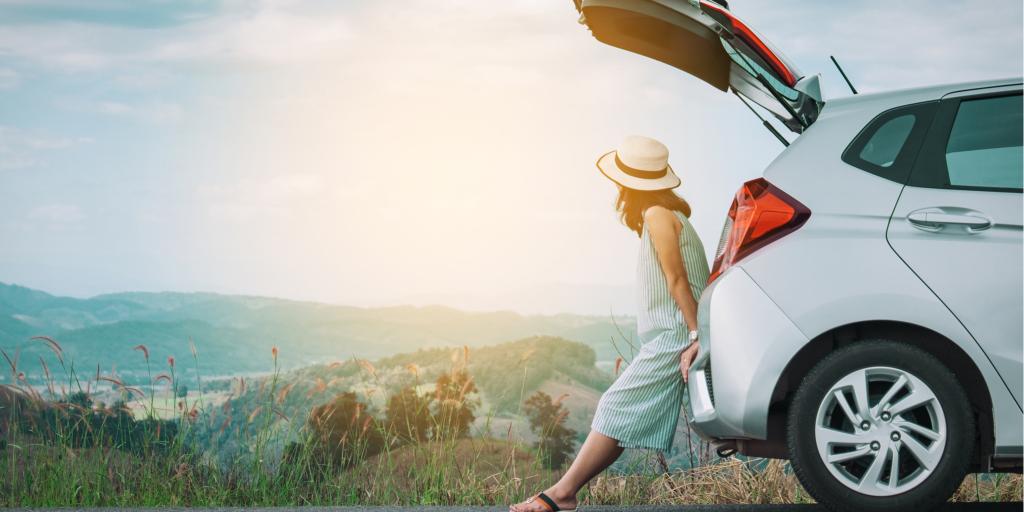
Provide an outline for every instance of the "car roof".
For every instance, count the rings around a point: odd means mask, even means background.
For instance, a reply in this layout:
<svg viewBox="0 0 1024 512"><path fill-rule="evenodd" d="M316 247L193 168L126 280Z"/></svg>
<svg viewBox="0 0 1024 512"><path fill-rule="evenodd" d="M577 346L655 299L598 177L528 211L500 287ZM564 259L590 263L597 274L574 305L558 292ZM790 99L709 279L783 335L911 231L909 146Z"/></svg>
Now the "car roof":
<svg viewBox="0 0 1024 512"><path fill-rule="evenodd" d="M866 94L860 94L825 100L827 104L833 112L837 110L854 109L870 104L875 107L890 104L894 107L924 101L937 100L948 94L961 91L1015 85L1020 85L1024 81L1020 76L1015 78L995 79L954 83L910 88Z"/></svg>

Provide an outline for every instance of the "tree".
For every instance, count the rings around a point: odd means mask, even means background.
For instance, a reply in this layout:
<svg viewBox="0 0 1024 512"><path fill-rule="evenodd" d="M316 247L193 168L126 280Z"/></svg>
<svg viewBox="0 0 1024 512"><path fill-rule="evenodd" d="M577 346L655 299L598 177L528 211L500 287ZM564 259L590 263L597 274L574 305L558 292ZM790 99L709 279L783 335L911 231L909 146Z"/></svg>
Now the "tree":
<svg viewBox="0 0 1024 512"><path fill-rule="evenodd" d="M73 404L84 410L88 410L92 408L93 404L93 400L89 393L82 391L77 391L72 393L66 398L59 401L59 403Z"/></svg>
<svg viewBox="0 0 1024 512"><path fill-rule="evenodd" d="M330 462L347 467L382 450L384 443L377 420L371 415L367 406L358 400L354 392L345 392L339 394L329 403L317 407L312 410L307 424L315 442L330 458Z"/></svg>
<svg viewBox="0 0 1024 512"><path fill-rule="evenodd" d="M535 446L545 467L553 469L561 468L574 452L576 431L565 426L568 412L561 403L564 396L556 400L542 391L536 391L525 403L525 410L529 418L531 429L538 438Z"/></svg>
<svg viewBox="0 0 1024 512"><path fill-rule="evenodd" d="M430 395L421 395L417 393L414 387L405 387L389 398L386 411L387 426L390 432L394 432L403 442L419 443L427 439L429 429L432 424L430 406L432 401Z"/></svg>
<svg viewBox="0 0 1024 512"><path fill-rule="evenodd" d="M462 369L443 374L436 381L434 401L433 428L433 439L451 439L467 437L471 425L475 419L475 412L478 402L475 396L478 390L472 378L466 370Z"/></svg>

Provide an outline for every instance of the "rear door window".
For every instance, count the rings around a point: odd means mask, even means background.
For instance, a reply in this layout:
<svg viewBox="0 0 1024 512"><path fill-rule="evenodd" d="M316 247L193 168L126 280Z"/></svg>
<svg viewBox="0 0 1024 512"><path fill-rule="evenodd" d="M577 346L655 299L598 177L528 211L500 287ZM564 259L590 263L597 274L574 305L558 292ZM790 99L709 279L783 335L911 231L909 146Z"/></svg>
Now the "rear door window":
<svg viewBox="0 0 1024 512"><path fill-rule="evenodd" d="M1022 144L1024 116L1021 92L1009 92L984 93L971 97L955 97L942 100L936 111L934 122L923 145L908 184L916 187L1004 192L1021 192L1024 179L1024 159L1022 155Z"/></svg>
<svg viewBox="0 0 1024 512"><path fill-rule="evenodd" d="M946 145L945 156L949 185L954 188L1021 189L1024 178L1024 156L1022 146L1024 115L1021 95L1015 95L961 101Z"/></svg>

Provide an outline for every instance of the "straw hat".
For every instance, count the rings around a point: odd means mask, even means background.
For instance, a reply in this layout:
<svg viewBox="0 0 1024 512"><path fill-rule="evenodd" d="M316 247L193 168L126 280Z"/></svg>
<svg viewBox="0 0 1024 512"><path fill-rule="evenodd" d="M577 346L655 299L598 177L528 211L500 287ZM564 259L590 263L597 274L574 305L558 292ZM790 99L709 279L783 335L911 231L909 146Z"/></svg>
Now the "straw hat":
<svg viewBox="0 0 1024 512"><path fill-rule="evenodd" d="M627 136L617 149L601 156L597 163L599 170L608 178L624 187L637 190L650 191L669 189L679 186L681 182L668 163L668 148L657 140L642 136Z"/></svg>

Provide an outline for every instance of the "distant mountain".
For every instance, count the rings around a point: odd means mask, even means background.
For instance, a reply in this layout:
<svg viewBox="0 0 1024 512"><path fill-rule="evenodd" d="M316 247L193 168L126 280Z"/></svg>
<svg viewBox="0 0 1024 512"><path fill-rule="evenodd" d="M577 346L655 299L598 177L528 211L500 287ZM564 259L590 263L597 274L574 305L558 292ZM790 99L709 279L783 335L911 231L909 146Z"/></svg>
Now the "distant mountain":
<svg viewBox="0 0 1024 512"><path fill-rule="evenodd" d="M586 285L562 283L550 283L491 293L480 293L469 295L457 293L413 295L404 298L401 302L415 305L444 304L468 311L488 311L509 309L526 314L552 314L565 313L600 316L633 314L636 310L634 289L630 286L622 285Z"/></svg>
<svg viewBox="0 0 1024 512"><path fill-rule="evenodd" d="M208 293L117 293L81 299L56 296L20 286L0 283L0 346L12 356L19 351L23 368L38 368L37 356L49 353L44 343L28 341L30 336L45 335L57 339L80 373L96 372L97 364L105 373L114 367L120 375L141 374L147 370L141 353L131 348L142 343L148 347L156 368L164 369L166 356L176 356L180 368L191 368L190 338L197 348L200 372L207 376L267 371L271 367L270 348L279 346L282 366L295 367L356 357L374 359L428 347L463 346L477 347L537 335L553 336L581 342L592 348L603 361L616 357L613 338L622 345L619 329L629 337L635 330L633 319L564 314L526 316L510 312L467 312L441 306L361 308L260 297L224 295Z"/></svg>

